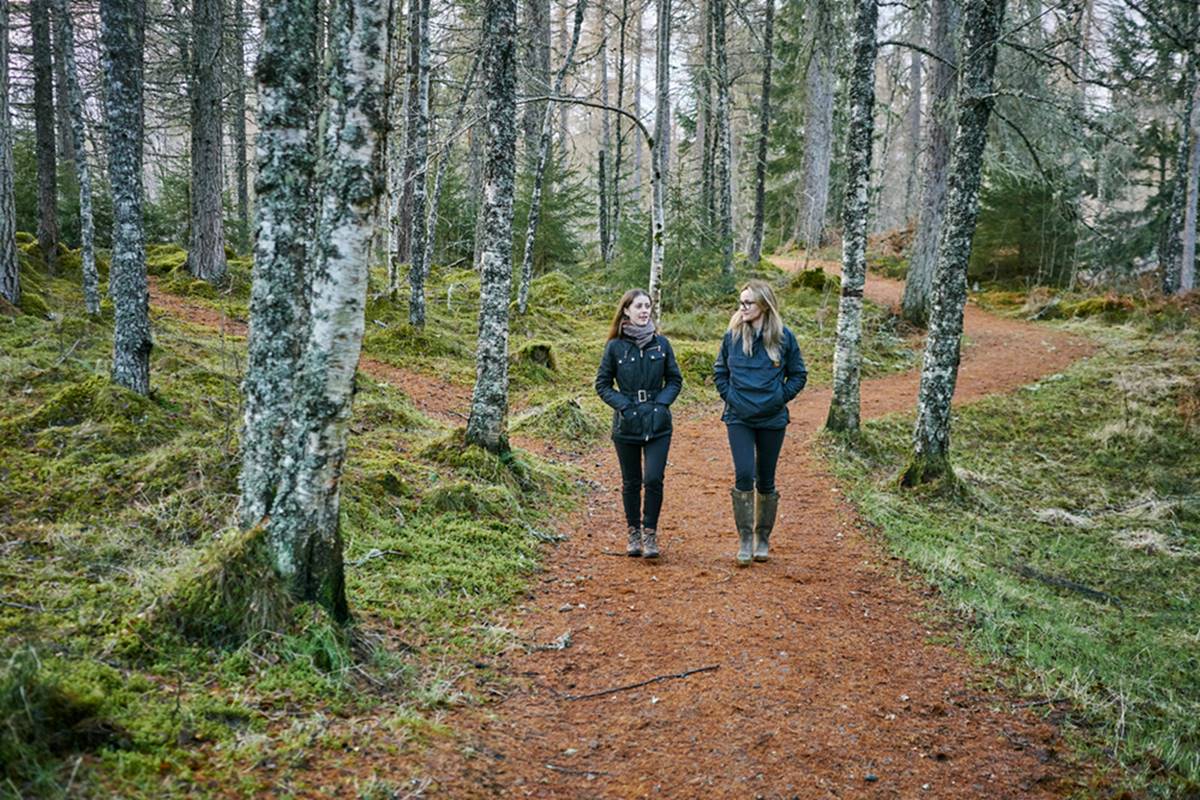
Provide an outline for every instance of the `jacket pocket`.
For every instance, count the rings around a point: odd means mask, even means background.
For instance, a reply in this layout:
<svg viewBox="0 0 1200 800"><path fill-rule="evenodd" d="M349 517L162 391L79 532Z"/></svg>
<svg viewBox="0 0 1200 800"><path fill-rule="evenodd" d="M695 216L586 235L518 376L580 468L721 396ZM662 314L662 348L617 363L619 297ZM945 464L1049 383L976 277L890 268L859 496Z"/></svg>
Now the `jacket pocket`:
<svg viewBox="0 0 1200 800"><path fill-rule="evenodd" d="M672 429L672 419L671 412L668 406L658 403L650 403L649 422L647 429L649 438L654 438L669 433Z"/></svg>
<svg viewBox="0 0 1200 800"><path fill-rule="evenodd" d="M639 437L643 436L645 416L643 404L636 404L630 406L618 413L617 434L622 436Z"/></svg>

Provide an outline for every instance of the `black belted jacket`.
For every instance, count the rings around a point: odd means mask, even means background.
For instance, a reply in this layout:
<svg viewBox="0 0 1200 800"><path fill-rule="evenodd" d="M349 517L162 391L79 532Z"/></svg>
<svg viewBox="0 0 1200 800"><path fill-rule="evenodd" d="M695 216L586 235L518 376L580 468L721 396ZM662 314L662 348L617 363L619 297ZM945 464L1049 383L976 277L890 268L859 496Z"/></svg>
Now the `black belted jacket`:
<svg viewBox="0 0 1200 800"><path fill-rule="evenodd" d="M684 380L672 349L666 337L656 334L643 350L632 339L622 336L609 341L601 360L595 383L596 392L614 410L612 432L613 440L632 442L644 442L672 433L672 421L669 406L678 396Z"/></svg>

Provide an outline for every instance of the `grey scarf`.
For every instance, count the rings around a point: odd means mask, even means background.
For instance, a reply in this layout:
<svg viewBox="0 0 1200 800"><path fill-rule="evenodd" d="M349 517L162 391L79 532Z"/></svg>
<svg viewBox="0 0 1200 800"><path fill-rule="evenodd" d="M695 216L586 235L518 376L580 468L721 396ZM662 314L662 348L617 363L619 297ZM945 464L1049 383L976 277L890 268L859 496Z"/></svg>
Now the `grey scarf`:
<svg viewBox="0 0 1200 800"><path fill-rule="evenodd" d="M651 320L642 326L635 325L630 320L625 320L622 324L622 331L623 335L631 339L636 343L638 347L644 349L654 338L656 331L656 327Z"/></svg>

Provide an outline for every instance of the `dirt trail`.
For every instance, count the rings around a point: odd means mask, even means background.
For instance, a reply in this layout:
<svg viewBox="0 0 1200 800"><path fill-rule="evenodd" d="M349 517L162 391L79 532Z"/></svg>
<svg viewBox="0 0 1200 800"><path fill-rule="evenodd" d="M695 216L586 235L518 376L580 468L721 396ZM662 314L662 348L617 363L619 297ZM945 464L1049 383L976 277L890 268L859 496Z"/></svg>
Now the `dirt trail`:
<svg viewBox="0 0 1200 800"><path fill-rule="evenodd" d="M409 761L357 764L377 775L421 774L430 781L422 796L573 798L765 798L858 797L1016 798L1061 796L1073 786L1072 767L1060 758L1057 729L1002 695L980 688L987 680L959 650L933 641L955 635L927 621L928 588L896 578L897 565L871 540L810 447L828 409L829 389L806 389L791 405L792 420L777 479L783 499L769 563L735 568L729 492L733 472L718 407L706 407L677 415L660 532L664 555L657 563L624 557L618 466L609 446L587 455L583 464L603 488L560 528L571 537L548 554L546 571L512 624L526 642L548 644L569 631L572 645L562 650L514 651L493 667L514 678L512 694L483 708L459 708L447 722L460 734ZM956 401L1012 390L1091 352L1088 342L967 308L967 337ZM460 419L467 402L464 389L365 359L364 371L398 385L429 413ZM914 372L863 382L862 407L866 417L914 407L919 376ZM154 290L155 306L196 323L244 336L245 325ZM570 697L712 665L717 669L588 700ZM901 284L871 276L865 293L876 302L896 303Z"/></svg>
<svg viewBox="0 0 1200 800"><path fill-rule="evenodd" d="M662 559L657 563L624 558L618 467L609 447L591 456L592 476L604 487L568 525L570 539L550 553L546 572L515 624L526 641L547 644L570 631L570 648L513 654L499 668L518 680L512 695L484 709L459 711L449 723L464 734L421 768L438 797L638 798L942 797L1014 798L1060 796L1071 787L1071 766L1060 759L1057 729L1002 696L980 688L982 676L959 650L931 641L942 633L925 620L929 589L895 578L895 566L861 530L862 525L810 448L828 410L828 389L805 390L791 406L792 420L777 479L783 499L769 563L735 568L729 492L732 468L718 408L703 408L677 418L661 524ZM1089 343L970 308L957 400L1014 389L1090 353ZM871 416L914 407L919 376L911 373L863 383L863 414ZM567 698L714 664L718 669L591 699ZM866 294L878 302L898 301L900 284L871 277Z"/></svg>

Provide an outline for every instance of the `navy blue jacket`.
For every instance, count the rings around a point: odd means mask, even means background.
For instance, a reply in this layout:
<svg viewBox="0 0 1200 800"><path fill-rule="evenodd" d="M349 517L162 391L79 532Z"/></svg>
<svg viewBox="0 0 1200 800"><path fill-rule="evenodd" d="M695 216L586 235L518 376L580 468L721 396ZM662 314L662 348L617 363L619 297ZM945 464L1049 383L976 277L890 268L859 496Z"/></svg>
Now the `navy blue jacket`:
<svg viewBox="0 0 1200 800"><path fill-rule="evenodd" d="M619 441L644 442L672 433L672 422L669 407L681 390L683 379L673 351L666 337L656 334L643 350L632 339L622 336L608 341L594 382L597 393L613 410L612 438Z"/></svg>
<svg viewBox="0 0 1200 800"><path fill-rule="evenodd" d="M783 328L778 361L772 361L764 347L761 335L757 336L750 356L745 355L740 338L735 341L731 332L726 331L714 368L714 381L719 394L725 402L725 409L721 420L728 424L742 424L753 428L782 429L789 423L789 416L786 404L792 400L806 384L807 373L797 340L787 327Z"/></svg>

